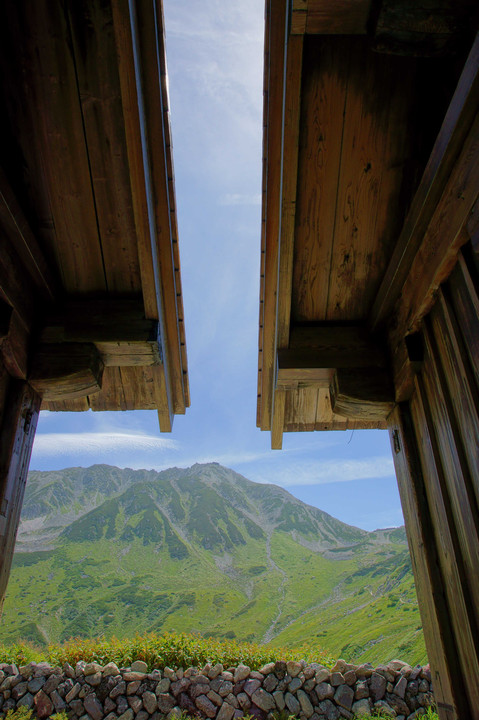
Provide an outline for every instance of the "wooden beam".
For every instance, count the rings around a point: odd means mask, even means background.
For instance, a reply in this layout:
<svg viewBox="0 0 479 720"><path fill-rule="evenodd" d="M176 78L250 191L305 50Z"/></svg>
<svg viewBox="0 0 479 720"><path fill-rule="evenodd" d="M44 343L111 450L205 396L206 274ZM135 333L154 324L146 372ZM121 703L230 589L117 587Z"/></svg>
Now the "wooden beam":
<svg viewBox="0 0 479 720"><path fill-rule="evenodd" d="M327 35L331 34L350 35L363 35L367 33L368 21L371 10L372 0L293 0L292 9L291 32L295 34L318 34Z"/></svg>
<svg viewBox="0 0 479 720"><path fill-rule="evenodd" d="M470 170L474 175L474 163L479 164L476 158L464 154L463 149L470 131L479 110L479 33L473 45L437 138L422 178L375 300L370 315L370 326L374 330L383 325L390 317L394 306L400 295L425 235L442 200L443 206L439 210L446 211L451 223L454 212L453 208L459 205L464 210L466 205L461 186L455 188L457 198L445 196L446 188L454 168L459 172L458 162L468 165ZM468 182L468 191L470 195L473 183ZM438 215L437 220L442 221Z"/></svg>
<svg viewBox="0 0 479 720"><path fill-rule="evenodd" d="M316 355L316 366L321 367L388 367L388 355L386 345L382 338L373 336L367 327L354 325L348 326L328 324L300 324L291 326L290 342L289 346L290 350L310 354L309 367Z"/></svg>
<svg viewBox="0 0 479 720"><path fill-rule="evenodd" d="M40 343L94 343L105 366L138 366L159 365L163 363L161 339L159 335L159 324L157 320L145 319L142 300L109 297L100 299L92 298L69 300L48 316L45 326L40 334Z"/></svg>
<svg viewBox="0 0 479 720"><path fill-rule="evenodd" d="M330 388L331 404L333 413L349 418L368 421L386 421L395 405L393 387L388 371L379 368L373 369L355 368L353 369L336 369Z"/></svg>
<svg viewBox="0 0 479 720"><path fill-rule="evenodd" d="M282 441L285 415L286 393L285 388L276 388L274 394L274 402L272 416L271 441L271 449L282 449Z"/></svg>
<svg viewBox="0 0 479 720"><path fill-rule="evenodd" d="M0 405L0 612L2 608L13 556L15 540L19 522L31 453L41 401L39 397L26 382L14 380L7 381L8 387Z"/></svg>
<svg viewBox="0 0 479 720"><path fill-rule="evenodd" d="M178 302L176 289L172 290L176 279L171 260L172 242L164 125L161 85L159 77L157 10L152 0L113 0L112 7L119 66L123 109L125 116L126 138L130 169L142 284L146 317L159 320L161 337L168 340L161 371L162 376L157 394L163 426L167 431L171 430L174 412L185 412L185 394L183 382L183 359L180 348Z"/></svg>
<svg viewBox="0 0 479 720"><path fill-rule="evenodd" d="M402 402L410 399L414 391L415 376L421 370L423 361L423 354L422 339L420 335L416 333L408 336L398 344L392 356L392 372L394 380L395 394L395 398L396 402Z"/></svg>
<svg viewBox="0 0 479 720"><path fill-rule="evenodd" d="M424 57L428 57L454 53L460 50L469 29L468 24L473 21L473 15L478 6L475 0L440 0L424 2L424 0L382 0L375 29L373 49L379 52Z"/></svg>
<svg viewBox="0 0 479 720"><path fill-rule="evenodd" d="M93 344L83 343L64 343L59 345L53 344L40 345L34 354L32 360L32 369L28 379L30 384L39 395L47 401L51 401L81 398L100 391L104 366L97 350Z"/></svg>
<svg viewBox="0 0 479 720"><path fill-rule="evenodd" d="M263 130L264 161L263 168L263 193L261 259L260 333L259 346L259 374L261 378L261 387L258 399L257 425L263 430L271 430L276 361L276 322L280 226L281 212L281 155L283 128L283 95L286 57L285 58L288 16L286 0L268 0L266 5L265 44Z"/></svg>

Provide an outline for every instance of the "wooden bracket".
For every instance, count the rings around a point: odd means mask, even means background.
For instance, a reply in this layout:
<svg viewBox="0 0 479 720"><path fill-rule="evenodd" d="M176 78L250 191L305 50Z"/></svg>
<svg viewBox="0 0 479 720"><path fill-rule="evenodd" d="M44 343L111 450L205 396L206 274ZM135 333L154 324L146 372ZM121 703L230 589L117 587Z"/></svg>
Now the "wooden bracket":
<svg viewBox="0 0 479 720"><path fill-rule="evenodd" d="M81 398L100 391L104 366L96 347L90 343L64 343L59 345L55 344L41 345L33 357L32 368L28 381L32 388L46 401L51 401Z"/></svg>
<svg viewBox="0 0 479 720"><path fill-rule="evenodd" d="M331 404L334 413L352 419L368 421L385 421L394 408L395 404L393 387L388 371L381 369L355 368L353 369L336 369L330 388Z"/></svg>

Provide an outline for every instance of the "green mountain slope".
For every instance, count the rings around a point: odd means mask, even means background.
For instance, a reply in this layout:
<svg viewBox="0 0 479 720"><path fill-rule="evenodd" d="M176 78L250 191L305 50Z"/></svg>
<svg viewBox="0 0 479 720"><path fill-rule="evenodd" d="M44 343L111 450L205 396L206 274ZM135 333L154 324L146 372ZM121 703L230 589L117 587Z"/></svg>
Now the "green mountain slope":
<svg viewBox="0 0 479 720"><path fill-rule="evenodd" d="M4 613L0 621L0 640L8 642L22 638L38 643L105 634L124 638L139 632L172 630L297 646L306 641L319 644L333 655L380 662L399 654L412 663L426 659L404 528L369 533L345 524L296 499L280 487L254 483L231 470L213 463L184 469L172 468L160 473L99 466L30 474Z"/></svg>

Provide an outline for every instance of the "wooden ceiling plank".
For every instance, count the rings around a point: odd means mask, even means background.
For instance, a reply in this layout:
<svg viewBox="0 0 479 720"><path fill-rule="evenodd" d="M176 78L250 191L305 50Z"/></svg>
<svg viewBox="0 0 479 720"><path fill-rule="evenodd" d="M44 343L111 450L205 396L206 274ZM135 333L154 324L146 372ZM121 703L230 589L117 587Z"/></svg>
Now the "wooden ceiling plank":
<svg viewBox="0 0 479 720"><path fill-rule="evenodd" d="M3 232L8 236L16 251L28 275L45 299L53 300L58 290L58 282L54 279L52 271L45 258L18 201L2 168L0 166L0 222Z"/></svg>
<svg viewBox="0 0 479 720"><path fill-rule="evenodd" d="M263 430L271 430L276 356L276 319L278 276L278 260L281 206L281 152L285 38L287 21L286 0L266 1L264 86L263 177L263 213L261 249L262 253L262 274L264 274L264 293L260 299L260 324L262 328L262 337L260 357L261 393L258 404L259 414L259 427Z"/></svg>
<svg viewBox="0 0 479 720"><path fill-rule="evenodd" d="M20 4L3 5L3 20L0 32L0 77L1 96L4 104L2 118L3 146L2 157L3 169L21 205L23 213L48 259L55 259L55 232L48 185L43 159L44 147L42 134L39 130L38 109L42 104L42 90L38 81L27 69L36 62L33 51L28 25L23 18ZM18 42L19 37L23 38L22 42Z"/></svg>
<svg viewBox="0 0 479 720"><path fill-rule="evenodd" d="M463 231L471 210L478 197L479 179L479 114L471 129L434 212L421 244L411 264L393 313L390 336L392 348L406 335L417 330L422 319L432 307L437 289L447 278L455 265L460 247L468 241L469 237L468 233Z"/></svg>
<svg viewBox="0 0 479 720"><path fill-rule="evenodd" d="M303 52L303 36L289 36L287 42L286 85L283 109L282 176L282 189L279 264L279 269L276 348L287 348L289 344L292 288L297 186L298 176L298 157L299 129L301 102L300 96Z"/></svg>
<svg viewBox="0 0 479 720"><path fill-rule="evenodd" d="M398 154L396 147L403 148L404 123L395 123L394 129L399 133L390 142L391 100L393 94L408 106L407 97L402 91L405 87L405 79L398 70L398 58L384 57L372 54L362 39L352 43L352 59L347 92L340 172L334 232L334 251L331 264L327 308L323 320L363 320L368 314L389 258L396 235L387 210L396 201L403 171L403 163L394 164ZM395 102L394 109L400 109L401 103ZM385 172L385 166L389 166L389 172Z"/></svg>
<svg viewBox="0 0 479 720"><path fill-rule="evenodd" d="M373 330L383 325L390 315L393 306L400 294L413 261L439 202L453 168L462 149L472 123L479 109L479 32L475 40L435 143L425 170L378 291L370 315L369 321Z"/></svg>
<svg viewBox="0 0 479 720"><path fill-rule="evenodd" d="M349 45L339 50L336 43L330 38L312 39L305 39L298 176L302 180L297 190L292 309L292 321L316 321L325 319L328 293L328 284L324 277L331 263L343 130L343 118L345 106L350 55Z"/></svg>
<svg viewBox="0 0 479 720"><path fill-rule="evenodd" d="M56 235L55 247L64 289L68 292L105 291L105 279L90 177L90 170L74 64L72 59L69 30L61 4L47 0L39 0L35 5L27 8L21 4L16 5L19 13L23 13L21 20L24 32L32 41L31 56L27 58L29 72L36 91L37 103L35 110L42 139L42 154Z"/></svg>
<svg viewBox="0 0 479 720"><path fill-rule="evenodd" d="M73 49L73 59L78 86L99 233L108 292L139 292L141 288L138 254L135 239L135 224L128 166L125 162L126 146L123 112L111 6L107 3L98 3L87 0L79 0L66 5Z"/></svg>

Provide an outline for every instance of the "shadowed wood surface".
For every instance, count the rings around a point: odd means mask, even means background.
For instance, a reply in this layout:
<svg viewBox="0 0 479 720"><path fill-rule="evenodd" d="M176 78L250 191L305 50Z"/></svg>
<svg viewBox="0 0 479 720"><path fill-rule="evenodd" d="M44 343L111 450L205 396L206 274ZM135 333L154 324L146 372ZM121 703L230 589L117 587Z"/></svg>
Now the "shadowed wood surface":
<svg viewBox="0 0 479 720"><path fill-rule="evenodd" d="M273 417L275 404L283 420L283 430L349 427L343 408L341 422L333 417L324 386L318 403L318 385L326 381L320 368L361 367L361 361L348 363L357 348L346 332L352 324L363 327L371 345L382 335L389 345L385 360L371 359L368 367L389 367L390 379L396 383L395 398L400 401L411 395L417 361L409 356L404 336L417 330L422 317L430 310L437 290L454 266L459 248L470 236L462 230L470 223L478 187L474 109L477 104L477 44L464 18L474 19L470 2L430 8L431 22L426 22L426 9L409 3L350 4L294 0L290 24L284 3L268 0L266 7L263 209L257 424L264 430L274 428L279 439L281 419ZM291 356L299 332L309 325L343 329L343 344L335 362L314 361L313 346L304 341L302 355ZM435 34L444 25L451 41L463 40L461 56L439 52L437 58L424 59L428 51L409 52L403 31L426 33L433 46ZM400 51L375 52L387 35L406 46ZM275 402L276 387L286 392L285 401ZM319 24L314 31L307 23L315 14Z"/></svg>
<svg viewBox="0 0 479 720"><path fill-rule="evenodd" d="M93 342L104 366L129 368L130 373L111 373L104 397L88 402L85 382L85 398L45 394L45 407L62 410L157 408L164 428L170 428L174 413L184 413L189 399L167 90L162 8L152 0L97 2L86 0L66 2L41 0L32 7L10 3L2 9L0 64L2 115L0 122L4 139L0 157L0 221L2 226L0 272L0 296L13 310L7 336L2 341L2 356L11 375L25 380L36 376L30 359L38 342L44 343L39 357L58 350L61 343ZM128 298L140 302L135 316L130 315L123 332L118 334L121 313ZM48 328L49 316L63 314L63 330ZM145 379L143 365L157 365L159 369ZM75 303L84 298L83 321ZM104 313L104 322L93 321ZM65 348L62 366L69 357Z"/></svg>
<svg viewBox="0 0 479 720"><path fill-rule="evenodd" d="M290 19L283 1L267 0L267 41L265 59L264 165L257 424L271 433L272 448L281 448L283 432L389 427L440 720L479 720L479 212L479 45L477 4L466 0L394 0L334 2L327 0L293 0ZM302 39L302 53L295 53L298 38ZM295 135L291 118L299 118Z"/></svg>

